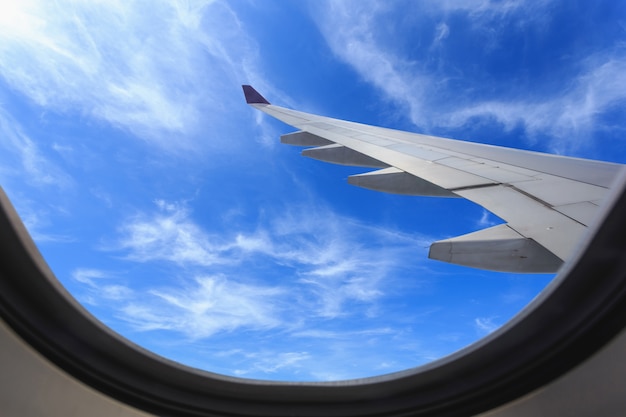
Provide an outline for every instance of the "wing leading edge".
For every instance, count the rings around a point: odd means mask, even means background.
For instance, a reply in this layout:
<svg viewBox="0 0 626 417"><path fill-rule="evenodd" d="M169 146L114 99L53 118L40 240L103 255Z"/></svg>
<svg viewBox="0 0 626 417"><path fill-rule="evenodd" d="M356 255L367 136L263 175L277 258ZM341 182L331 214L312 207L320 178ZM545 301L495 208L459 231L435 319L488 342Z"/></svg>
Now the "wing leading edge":
<svg viewBox="0 0 626 417"><path fill-rule="evenodd" d="M428 257L446 262L489 270L532 273L555 272L570 255L591 223L608 189L623 166L619 164L553 155L412 133L319 116L272 105L250 85L244 85L243 90L248 104L298 129L299 131L281 136L281 143L308 147L301 154L316 159L339 164L379 168L375 171L348 177L349 184L380 191L410 195L465 198L480 205L503 219L506 223L454 238L433 242Z"/></svg>

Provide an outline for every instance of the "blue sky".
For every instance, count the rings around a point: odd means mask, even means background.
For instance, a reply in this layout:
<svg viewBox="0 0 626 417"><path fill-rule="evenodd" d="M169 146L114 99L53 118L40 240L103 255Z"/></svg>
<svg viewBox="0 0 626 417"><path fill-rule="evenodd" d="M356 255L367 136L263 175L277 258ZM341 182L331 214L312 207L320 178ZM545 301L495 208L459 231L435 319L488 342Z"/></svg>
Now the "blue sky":
<svg viewBox="0 0 626 417"><path fill-rule="evenodd" d="M309 381L356 378L403 370L450 354L501 326L533 298L553 276L491 273L428 260L429 243L496 224L500 220L467 201L387 195L349 186L345 177L368 169L336 166L301 157L297 148L277 144L280 135L294 130L245 105L240 84L252 84L275 104L342 119L467 140L626 163L626 3L611 1L333 1L41 1L3 2L0 14L0 181L60 282L94 315L128 339L170 359L210 371L248 378Z"/></svg>

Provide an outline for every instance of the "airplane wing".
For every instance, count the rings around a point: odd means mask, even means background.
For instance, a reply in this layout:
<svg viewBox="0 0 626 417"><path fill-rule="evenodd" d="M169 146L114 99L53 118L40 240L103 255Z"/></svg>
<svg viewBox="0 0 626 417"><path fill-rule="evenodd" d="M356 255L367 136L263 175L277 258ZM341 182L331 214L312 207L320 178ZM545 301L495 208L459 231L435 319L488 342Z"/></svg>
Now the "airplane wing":
<svg viewBox="0 0 626 417"><path fill-rule="evenodd" d="M250 85L243 85L247 104L300 130L281 136L281 143L311 147L301 152L305 156L331 163L378 168L374 171L349 177L348 182L354 185L386 192L413 195L465 198L484 207L507 222L468 234L435 242L430 247L429 258L488 270L532 273L555 272L570 255L595 217L597 209L623 165L598 161L560 156L412 133L319 116L272 105Z"/></svg>

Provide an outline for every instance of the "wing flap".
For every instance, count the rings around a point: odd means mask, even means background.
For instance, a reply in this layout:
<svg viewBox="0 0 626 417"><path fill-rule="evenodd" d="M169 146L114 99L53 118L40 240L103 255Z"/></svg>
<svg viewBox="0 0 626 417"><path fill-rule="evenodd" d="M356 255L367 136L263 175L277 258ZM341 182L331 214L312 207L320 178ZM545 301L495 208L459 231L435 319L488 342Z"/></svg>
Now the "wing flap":
<svg viewBox="0 0 626 417"><path fill-rule="evenodd" d="M536 176L534 181L520 182L512 182L513 185L522 192L529 194L553 207L587 201L601 200L606 194L606 188L590 184L582 183L565 178L562 178L547 174L541 174Z"/></svg>
<svg viewBox="0 0 626 417"><path fill-rule="evenodd" d="M592 202L585 201L577 203L558 206L555 206L554 209L563 214L581 223L586 226L590 226L595 218L595 215L599 206Z"/></svg>
<svg viewBox="0 0 626 417"><path fill-rule="evenodd" d="M303 150L301 155L311 158L323 161L342 165L381 168L388 167L388 165L378 159L373 158L350 148L337 144L329 145L313 148Z"/></svg>
<svg viewBox="0 0 626 417"><path fill-rule="evenodd" d="M354 175L348 177L349 184L381 192L418 196L424 196L447 197L458 198L458 196L452 192L394 167L387 168L362 174Z"/></svg>
<svg viewBox="0 0 626 417"><path fill-rule="evenodd" d="M328 145L333 144L330 140L314 135L309 132L299 131L288 134L282 135L280 138L281 143L284 144L299 146L313 146L315 147L320 146L324 146Z"/></svg>
<svg viewBox="0 0 626 417"><path fill-rule="evenodd" d="M460 265L506 272L533 273L547 273L556 272L563 262L552 253L531 239L522 236L507 225L503 224L458 237L435 242L430 246L429 258Z"/></svg>
<svg viewBox="0 0 626 417"><path fill-rule="evenodd" d="M456 157L450 157L436 161L436 163L486 178L499 183L506 183L533 180L534 176L527 173L523 173L505 164L495 164L492 162L478 161L471 159L467 159Z"/></svg>

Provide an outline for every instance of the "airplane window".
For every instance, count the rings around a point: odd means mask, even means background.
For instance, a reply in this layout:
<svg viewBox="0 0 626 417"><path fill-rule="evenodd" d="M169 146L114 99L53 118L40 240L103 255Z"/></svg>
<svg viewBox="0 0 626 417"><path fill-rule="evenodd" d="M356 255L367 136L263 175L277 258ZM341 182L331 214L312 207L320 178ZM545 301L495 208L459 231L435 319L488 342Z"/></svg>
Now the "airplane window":
<svg viewBox="0 0 626 417"><path fill-rule="evenodd" d="M616 32L624 13L608 2L571 11L564 3L557 7L518 5L509 9L496 4L473 10L460 6L401 5L368 7L358 3L243 5L215 2L197 6L163 3L147 9L139 4L65 4L34 2L4 7L0 17L1 183L55 276L81 305L112 329L137 344L173 361L226 376L279 381L337 381L399 372L440 359L485 337L509 321L553 280L555 273L494 272L428 259L431 244L508 222L475 203L492 200L490 195L473 193L504 182L489 176L503 170L517 189L544 207L549 203L581 233L591 224L617 168L598 168L583 188L589 197L579 201L561 172L541 171L559 164L555 159L528 166L525 159L503 161L494 154L472 154L469 162L459 156L464 150L429 144L418 151L351 132L348 140L378 140L385 149L414 157L446 159L444 176L470 164L479 183L453 183L458 199L382 193L345 183L346 178L386 167L344 167L301 157L299 149L278 144L280 137L296 130L245 105L240 85L252 82L273 104L318 115L489 144L622 163L625 155L606 145L622 134L624 57ZM525 225L542 225L539 238L551 242L551 228L510 200ZM540 180L552 184L549 192L533 188ZM579 249L576 243L566 240L567 255ZM576 165L572 175L584 174L586 166Z"/></svg>

